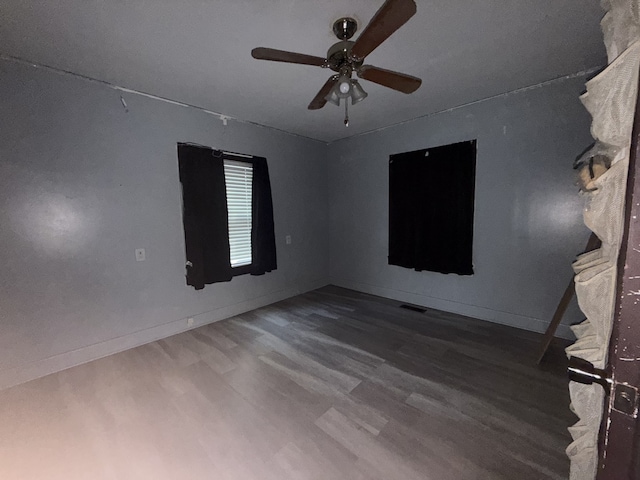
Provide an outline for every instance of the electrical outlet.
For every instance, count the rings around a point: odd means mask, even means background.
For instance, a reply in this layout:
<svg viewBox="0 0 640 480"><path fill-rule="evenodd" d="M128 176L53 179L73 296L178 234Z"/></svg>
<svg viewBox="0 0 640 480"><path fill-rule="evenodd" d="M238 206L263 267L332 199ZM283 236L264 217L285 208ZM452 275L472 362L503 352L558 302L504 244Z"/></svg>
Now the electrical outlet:
<svg viewBox="0 0 640 480"><path fill-rule="evenodd" d="M190 318L187 319L187 326L192 327L194 323L194 319L190 317Z"/></svg>
<svg viewBox="0 0 640 480"><path fill-rule="evenodd" d="M145 261L146 257L146 253L144 248L138 248L140 249L136 249L135 252L136 261L140 262L141 261Z"/></svg>
<svg viewBox="0 0 640 480"><path fill-rule="evenodd" d="M291 235L286 235L285 240L286 244L289 245L293 242L292 241Z"/></svg>

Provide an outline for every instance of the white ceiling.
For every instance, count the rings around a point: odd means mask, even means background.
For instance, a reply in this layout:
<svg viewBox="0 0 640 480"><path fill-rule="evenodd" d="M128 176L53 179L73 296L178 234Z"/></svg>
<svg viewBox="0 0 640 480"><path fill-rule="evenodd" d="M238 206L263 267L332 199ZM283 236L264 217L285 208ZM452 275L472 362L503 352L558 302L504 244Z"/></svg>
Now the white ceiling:
<svg viewBox="0 0 640 480"><path fill-rule="evenodd" d="M606 64L599 24L602 14L598 0L418 0L417 14L368 57L365 63L422 77L423 85L413 94L407 95L361 80L370 97L350 109L351 126L343 127L343 109L329 104L319 111L307 111L307 105L332 72L316 67L268 62L251 59L251 48L263 46L322 56L336 40L330 29L334 20L343 16L354 16L363 28L384 0L59 0L1 0L0 5L0 53L62 69L140 91L203 107L223 114L328 142L381 127Z"/></svg>

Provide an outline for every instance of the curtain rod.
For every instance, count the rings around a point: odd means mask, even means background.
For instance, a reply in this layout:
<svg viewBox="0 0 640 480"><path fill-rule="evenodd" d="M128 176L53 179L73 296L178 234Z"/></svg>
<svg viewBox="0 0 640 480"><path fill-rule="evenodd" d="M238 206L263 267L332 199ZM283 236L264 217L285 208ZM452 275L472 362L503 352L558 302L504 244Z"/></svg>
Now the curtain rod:
<svg viewBox="0 0 640 480"><path fill-rule="evenodd" d="M222 151L223 154L233 156L245 158L253 158L253 156L251 155L249 155L237 153L225 151Z"/></svg>
<svg viewBox="0 0 640 480"><path fill-rule="evenodd" d="M224 155L239 157L246 158L254 158L254 156L245 154L216 149L215 148L199 144L192 142L179 142L179 144L186 145L194 146L211 150L213 152L220 152Z"/></svg>

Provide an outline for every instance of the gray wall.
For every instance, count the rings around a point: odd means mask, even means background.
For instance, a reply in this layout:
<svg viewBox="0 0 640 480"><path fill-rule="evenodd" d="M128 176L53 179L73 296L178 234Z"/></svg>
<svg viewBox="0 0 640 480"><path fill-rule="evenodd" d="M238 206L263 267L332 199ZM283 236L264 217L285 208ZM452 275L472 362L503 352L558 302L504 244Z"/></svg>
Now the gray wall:
<svg viewBox="0 0 640 480"><path fill-rule="evenodd" d="M0 388L11 385L187 329L187 317L195 317L195 326L224 318L328 283L529 329L543 331L571 275L570 262L589 237L581 218L582 201L577 194L570 162L590 141L588 115L577 99L586 79L576 78L518 92L328 145L266 128L230 120L226 127L215 115L112 89L100 84L17 63L0 61L0 297ZM268 158L272 180L279 269L260 277L244 276L197 291L185 285L181 195L177 172L176 142L187 141ZM387 265L388 155L471 139L478 138L474 256L476 275L468 277L414 271ZM146 248L147 261L135 262L134 249ZM573 306L566 321L578 321L582 314ZM285 246L285 235L291 235L294 243ZM126 112L119 98L122 94L129 108Z"/></svg>
<svg viewBox="0 0 640 480"><path fill-rule="evenodd" d="M99 84L16 63L0 61L0 250L0 388L187 329L187 317L195 317L195 326L235 314L326 284L328 250L326 144L231 120L226 127L216 117L200 111L117 91ZM197 291L185 285L185 259L176 150L178 141L187 141L238 152L268 157L275 213L278 270L259 277L244 276ZM146 248L147 261L135 262L134 249ZM128 104L128 114L121 103L121 93ZM285 235L292 235L292 245L285 245Z"/></svg>
<svg viewBox="0 0 640 480"><path fill-rule="evenodd" d="M570 265L576 253L583 249L589 235L580 217L583 201L578 195L572 161L592 140L589 133L590 117L577 98L584 88L585 77L557 81L498 97L382 130L332 143L329 148L330 250L330 276L333 284L417 304L538 331L544 331L572 274ZM475 275L469 277L417 271L388 265L388 156L393 154L468 140L478 138L474 244ZM559 331L562 336L572 335L565 324L581 320L582 316L574 303Z"/></svg>

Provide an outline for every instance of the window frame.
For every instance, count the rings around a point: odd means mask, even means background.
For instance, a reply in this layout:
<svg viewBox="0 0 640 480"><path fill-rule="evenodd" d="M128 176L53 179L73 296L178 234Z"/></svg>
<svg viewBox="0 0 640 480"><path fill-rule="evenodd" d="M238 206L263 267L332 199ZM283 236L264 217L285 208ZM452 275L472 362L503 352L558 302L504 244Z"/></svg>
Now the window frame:
<svg viewBox="0 0 640 480"><path fill-rule="evenodd" d="M186 284L200 291L207 285L231 281L235 276L247 273L253 276L260 276L277 269L277 253L271 182L266 158L229 152L192 143L177 142L178 174L182 189L182 220L184 233ZM246 266L231 267L228 215L224 166L224 159L244 161L252 165L251 246L252 263Z"/></svg>

